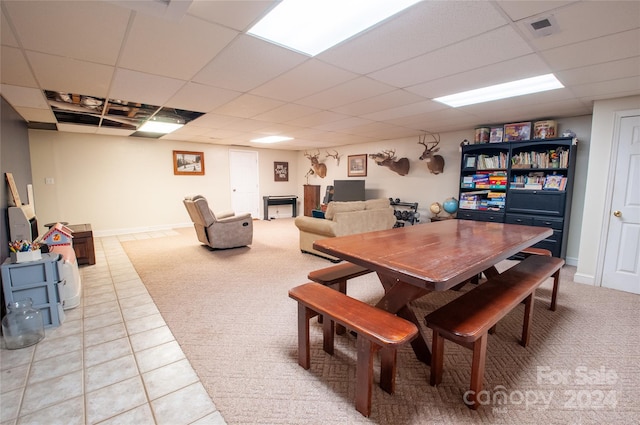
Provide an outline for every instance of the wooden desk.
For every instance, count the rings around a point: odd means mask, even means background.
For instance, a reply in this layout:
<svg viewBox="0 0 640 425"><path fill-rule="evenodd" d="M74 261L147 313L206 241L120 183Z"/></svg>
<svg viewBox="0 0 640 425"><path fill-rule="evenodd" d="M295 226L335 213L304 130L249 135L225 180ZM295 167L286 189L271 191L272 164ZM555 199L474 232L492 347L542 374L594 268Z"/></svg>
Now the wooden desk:
<svg viewBox="0 0 640 425"><path fill-rule="evenodd" d="M410 308L409 303L433 291L443 291L469 279L526 248L552 235L552 229L538 227L464 220L446 220L420 225L318 240L312 245L315 249L375 271L378 275L386 293L376 306L411 321L421 328L421 323ZM422 334L412 344L416 357L430 365L431 353Z"/></svg>

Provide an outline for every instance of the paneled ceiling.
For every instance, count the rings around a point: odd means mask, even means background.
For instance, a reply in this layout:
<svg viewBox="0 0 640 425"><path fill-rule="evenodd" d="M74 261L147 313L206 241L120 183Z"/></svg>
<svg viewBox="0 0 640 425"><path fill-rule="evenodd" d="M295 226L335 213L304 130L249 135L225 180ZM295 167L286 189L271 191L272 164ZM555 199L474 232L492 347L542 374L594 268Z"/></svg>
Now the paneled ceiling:
<svg viewBox="0 0 640 425"><path fill-rule="evenodd" d="M138 1L1 1L1 94L33 128L50 128L61 131L129 136L136 132L135 125L98 125L55 118L50 97L86 97L89 108L96 98L115 106L145 107L153 105L166 111L192 111L187 126L161 138L227 145L257 146L248 140L269 135L289 135L295 140L265 147L300 150L419 136L423 131L444 132L471 128L480 125L591 114L594 100L640 95L640 1L424 1L313 58L247 35L246 31L278 2L272 1L160 0ZM537 94L453 109L431 100L437 96L553 72L566 88ZM529 24L546 18L554 22L555 33L545 36L536 35Z"/></svg>

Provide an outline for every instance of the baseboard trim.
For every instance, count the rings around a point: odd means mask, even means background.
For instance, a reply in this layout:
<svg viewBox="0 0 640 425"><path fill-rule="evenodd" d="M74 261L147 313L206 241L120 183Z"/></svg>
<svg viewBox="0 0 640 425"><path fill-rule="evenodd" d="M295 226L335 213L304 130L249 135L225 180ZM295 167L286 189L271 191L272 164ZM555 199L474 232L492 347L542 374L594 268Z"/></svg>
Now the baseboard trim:
<svg viewBox="0 0 640 425"><path fill-rule="evenodd" d="M588 275L579 273L575 273L574 276L574 282L588 285L595 286L595 277L592 275Z"/></svg>
<svg viewBox="0 0 640 425"><path fill-rule="evenodd" d="M106 237L139 233L159 231L165 231L177 228L181 228L192 227L194 223L188 222L190 223L181 223L170 225L164 225L152 226L133 228L115 229L98 231L93 230L94 237Z"/></svg>

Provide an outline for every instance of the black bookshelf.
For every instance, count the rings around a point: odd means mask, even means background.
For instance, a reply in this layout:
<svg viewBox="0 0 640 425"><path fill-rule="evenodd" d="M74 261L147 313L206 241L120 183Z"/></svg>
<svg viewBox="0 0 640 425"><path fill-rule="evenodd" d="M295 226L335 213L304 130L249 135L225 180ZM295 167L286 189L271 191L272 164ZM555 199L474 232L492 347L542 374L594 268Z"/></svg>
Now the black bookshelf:
<svg viewBox="0 0 640 425"><path fill-rule="evenodd" d="M515 224L549 227L553 229L554 235L538 243L534 247L549 249L555 257L565 258L571 202L575 171L577 140L572 138L549 139L464 145L462 149L461 163L458 219L501 222Z"/></svg>

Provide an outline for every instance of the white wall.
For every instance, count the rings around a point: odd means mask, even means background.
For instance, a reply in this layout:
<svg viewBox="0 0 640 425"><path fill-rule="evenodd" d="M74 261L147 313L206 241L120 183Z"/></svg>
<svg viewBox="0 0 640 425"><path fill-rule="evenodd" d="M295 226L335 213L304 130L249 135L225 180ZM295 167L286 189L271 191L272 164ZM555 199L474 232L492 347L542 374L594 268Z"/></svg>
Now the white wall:
<svg viewBox="0 0 640 425"><path fill-rule="evenodd" d="M41 232L47 222L66 221L72 223L90 223L97 236L168 228L192 225L182 201L185 195L201 194L207 197L213 211L231 209L228 150L242 148L175 141L30 130L29 137L36 212ZM297 152L259 149L260 194L272 195L297 193L297 183L295 177L287 182L274 182L272 166L274 161L289 161L291 176L297 175ZM186 176L173 174L172 150L182 150L204 152L205 176ZM53 178L55 184L45 184L45 178Z"/></svg>
<svg viewBox="0 0 640 425"><path fill-rule="evenodd" d="M591 136L592 141L588 163L588 173L586 180L585 209L581 226L582 237L580 241L578 267L574 278L576 282L591 284L600 286L601 284L598 272L601 268L606 235L603 231L608 220L607 189L610 179L614 174L611 156L613 147L613 141L616 112L640 108L640 96L633 96L619 99L595 101L592 123Z"/></svg>
<svg viewBox="0 0 640 425"><path fill-rule="evenodd" d="M424 150L423 146L418 144L418 137L339 147L335 148L341 156L340 165L336 166L334 158L326 158L324 161L327 166L327 174L325 178L309 176L309 184L321 185L321 196L324 197L326 186L332 184L333 180L360 179L362 177L348 177L348 155L372 154L385 150L394 150L397 158L407 157L410 162L410 170L407 176L401 176L386 167L379 166L371 159L367 157L366 195L368 199L377 198L398 198L404 202L418 202L421 215L420 222L425 223L431 215L428 211L430 204L434 202L442 203L446 198L458 196L458 184L460 161L460 144L462 140L473 138L474 130L469 130L441 134L440 153L445 159L444 172L438 175L431 174L425 162L418 159ZM300 152L299 172L303 176L310 167L310 161ZM321 159L326 155L326 150L321 150ZM302 178L299 184L305 184L306 180Z"/></svg>
<svg viewBox="0 0 640 425"><path fill-rule="evenodd" d="M259 157L260 203L265 195L295 195L299 196L298 211L302 214L303 186L307 181L305 175L311 164L302 152L244 148L177 141L29 130L31 157L36 211L42 231L45 223L59 221L74 223L91 223L97 236L145 231L192 225L181 201L185 195L200 194L206 196L214 210L226 210L231 208L228 153L230 149L245 149L257 151ZM336 147L341 157L339 166L333 158L325 158L327 151L322 148L320 157L327 166L327 177L309 176L308 183L321 185L321 197L334 179L355 179L347 176L348 155L370 154L395 148L397 158L408 157L411 169L408 175L401 176L369 159L366 180L367 198L398 198L405 202L419 202L420 223L429 223L429 204L458 196L461 140L473 140L474 129L441 134L440 153L445 159L444 173L437 175L431 174L425 162L418 159L424 150L417 137ZM567 257L570 265L578 256L589 146L590 116L558 120L559 130L572 129L580 140ZM173 176L172 150L204 151L205 176ZM274 182L273 161L289 162L289 182ZM290 206L271 206L269 216L287 217L291 215ZM54 185L45 184L45 178L54 178Z"/></svg>

